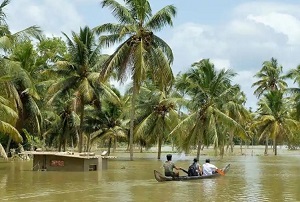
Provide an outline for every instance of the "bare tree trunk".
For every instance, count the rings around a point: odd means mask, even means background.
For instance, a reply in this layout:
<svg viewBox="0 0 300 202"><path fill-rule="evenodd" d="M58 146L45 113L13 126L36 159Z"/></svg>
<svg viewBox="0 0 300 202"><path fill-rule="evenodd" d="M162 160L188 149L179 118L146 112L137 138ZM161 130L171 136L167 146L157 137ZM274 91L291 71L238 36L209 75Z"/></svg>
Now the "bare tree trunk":
<svg viewBox="0 0 300 202"><path fill-rule="evenodd" d="M133 161L133 137L134 127L135 111L135 103L136 99L137 89L136 89L137 87L134 81L133 90L133 91L131 103L131 107L130 124L130 133L129 142L130 156L130 160Z"/></svg>

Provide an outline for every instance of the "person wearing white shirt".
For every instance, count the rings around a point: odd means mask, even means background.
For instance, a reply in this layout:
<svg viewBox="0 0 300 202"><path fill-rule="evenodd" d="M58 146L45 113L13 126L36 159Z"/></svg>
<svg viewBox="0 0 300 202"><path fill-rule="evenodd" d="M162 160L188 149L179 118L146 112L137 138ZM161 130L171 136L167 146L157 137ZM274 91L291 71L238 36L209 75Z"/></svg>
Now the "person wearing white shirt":
<svg viewBox="0 0 300 202"><path fill-rule="evenodd" d="M210 163L210 159L206 159L205 164L203 164L202 168L203 174L204 176L208 175L212 175L212 174L216 173L218 168L214 165Z"/></svg>

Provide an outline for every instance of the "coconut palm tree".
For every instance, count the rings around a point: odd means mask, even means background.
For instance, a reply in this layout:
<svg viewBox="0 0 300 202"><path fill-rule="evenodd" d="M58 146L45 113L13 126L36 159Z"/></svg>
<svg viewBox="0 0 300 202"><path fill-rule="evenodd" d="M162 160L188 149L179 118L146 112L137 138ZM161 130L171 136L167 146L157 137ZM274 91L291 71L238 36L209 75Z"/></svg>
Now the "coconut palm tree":
<svg viewBox="0 0 300 202"><path fill-rule="evenodd" d="M37 55L35 51L33 46L30 41L22 41L15 45L9 58L10 65L13 67L13 71L9 72L12 77L12 82L18 93L18 97L20 98L21 104L18 108L19 117L17 125L18 130L21 131L24 127L30 134L36 134L37 136L41 136L41 131L42 119L40 111L36 101L40 99L40 97L35 87L37 80L35 80L36 76L36 69L35 62Z"/></svg>
<svg viewBox="0 0 300 202"><path fill-rule="evenodd" d="M229 130L234 130L238 132L238 134L245 136L245 132L241 125L233 119L222 110L222 106L228 102L234 96L236 86L231 86L231 78L236 74L229 70L222 69L218 73L215 69L213 64L207 58L193 64L191 69L186 73L188 75L187 92L190 98L190 112L175 128L170 134L174 134L178 129L185 132L184 142L182 144L182 148L187 151L189 150L192 145L198 145L197 154L198 159L200 155L200 149L202 144L209 144L212 139L216 149L218 147L219 139L226 139L222 136L227 135L224 131L225 126Z"/></svg>
<svg viewBox="0 0 300 202"><path fill-rule="evenodd" d="M58 99L52 106L52 110L44 111L45 121L45 127L46 131L43 135L48 142L48 146L52 146L53 144L57 145L59 151L66 151L66 147L69 146L73 149L75 144L76 146L78 142L78 134L77 130L79 125L79 116L75 113L74 104L74 100L71 96L67 101L65 99Z"/></svg>
<svg viewBox="0 0 300 202"><path fill-rule="evenodd" d="M259 116L253 125L253 127L257 129L260 135L260 139L264 138L268 136L272 138L274 143L274 147L275 155L277 155L277 147L278 143L282 142L289 139L293 137L293 134L299 130L299 122L295 120L290 117L290 109L286 99L283 96L283 92L279 91L271 91L264 96L264 99L261 100L259 104L260 106L258 110Z"/></svg>
<svg viewBox="0 0 300 202"><path fill-rule="evenodd" d="M0 133L7 135L9 135L11 139L15 141L17 143L19 143L23 141L23 139L22 137L14 126L16 122L15 119L17 119L18 115L10 106L11 104L8 100L1 96L0 97ZM0 144L0 156L3 156L4 158L8 158L7 157L6 153L1 143Z"/></svg>
<svg viewBox="0 0 300 202"><path fill-rule="evenodd" d="M282 75L282 66L278 64L277 60L275 58L271 58L271 59L272 60L263 62L263 65L260 71L254 76L260 80L254 83L253 83L252 87L257 86L257 89L253 93L259 97L264 93L266 92L285 89L287 87L287 83L284 80L285 77Z"/></svg>
<svg viewBox="0 0 300 202"><path fill-rule="evenodd" d="M173 60L173 56L171 48L161 38L154 34L154 32L159 31L165 26L168 25L172 26L172 19L176 13L176 8L171 5L166 6L153 15L149 0L124 0L125 5L116 0L103 0L101 3L102 7L107 7L112 10L113 15L117 18L118 24L108 23L95 27L96 32L99 34L107 33L109 34L100 36L100 40L101 44L110 47L116 44L120 44L106 62L101 73L101 79L107 79L115 68L117 71L118 80L123 81L127 79L127 73L130 72L133 83L133 91L131 107L130 138L130 159L133 160L133 136L135 112L135 100L143 81L149 76L162 88L169 84L173 81L173 75L170 66ZM151 74L147 74L150 70Z"/></svg>
<svg viewBox="0 0 300 202"><path fill-rule="evenodd" d="M251 114L244 106L246 99L245 94L241 91L239 86L235 86L237 87L232 89L234 91L233 96L228 99L228 102L224 103L222 107L222 111L227 115L239 123L240 125L245 126L251 119ZM231 152L233 152L233 148L234 142L233 143L234 134L236 134L236 131L232 130L234 131L228 131L229 135L229 138L228 147L230 144Z"/></svg>
<svg viewBox="0 0 300 202"><path fill-rule="evenodd" d="M257 86L257 89L253 93L259 97L265 93L272 91L284 90L287 86L287 84L284 80L285 76L281 75L282 73L282 66L278 64L277 60L275 58L271 58L271 59L272 60L263 62L263 65L260 71L254 76L260 80L254 83L253 83L252 87ZM265 154L267 154L268 142L269 142L268 137L270 136L266 136L266 147Z"/></svg>
<svg viewBox="0 0 300 202"><path fill-rule="evenodd" d="M300 120L300 65L299 65L294 69L289 70L287 74L286 73L286 78L293 79L294 83L295 83L299 86L298 87L294 87L290 88L287 89L287 92L290 92L293 96L294 101L295 99L295 110L296 108L295 118L298 120Z"/></svg>
<svg viewBox="0 0 300 202"><path fill-rule="evenodd" d="M61 99L67 93L76 97L76 101L75 108L80 117L79 137L78 149L81 153L83 144L83 134L84 112L84 105L90 103L96 100L100 100L100 95L104 93L108 96L114 97L117 102L118 98L110 88L99 80L100 73L94 72L94 70L99 68L102 64L100 59L99 61L100 46L95 42L94 33L89 27L80 28L79 34L72 32L72 38L63 33L67 40L69 58L64 58L56 63L58 68L53 70L61 77L50 87L48 92L53 96L49 99L49 103L56 99Z"/></svg>
<svg viewBox="0 0 300 202"><path fill-rule="evenodd" d="M125 118L124 120L124 115L123 111L124 107L122 102L116 104L109 99L104 99L102 103L101 108L99 108L99 105L90 106L89 112L86 117L85 122L85 132L89 134L90 141L88 141L87 148L89 151L90 147L89 143L91 140L91 145L95 143L95 141L99 140L105 143L108 147L108 156L110 153L112 143L114 143L116 149L117 140L122 138L123 140L127 138L127 132L128 134L127 126L127 122ZM122 100L122 97L117 89L113 89L115 93L119 96L120 100Z"/></svg>
<svg viewBox="0 0 300 202"><path fill-rule="evenodd" d="M168 135L171 131L176 125L179 121L179 117L176 108L177 108L176 104L178 100L183 99L180 97L175 97L169 92L161 91L154 85L148 82L142 88L137 100L137 124L135 128L135 139L143 140L148 147L154 143L158 143L158 148L157 159L161 159L161 149L164 142L168 139Z"/></svg>
<svg viewBox="0 0 300 202"><path fill-rule="evenodd" d="M41 37L41 30L36 26L32 26L18 32L12 33L6 21L6 15L4 11L5 7L10 3L10 0L4 0L0 5L0 48L2 52L2 57L0 58L1 62L0 69L0 76L4 75L7 77L4 85L5 93L9 94L8 98L14 105L19 114L23 106L20 95L16 88L15 83L12 82L13 77L15 82L17 78L24 81L25 76L23 70L19 71L20 69L20 63L18 64L15 62L8 59L18 43L30 38L33 37L37 39ZM29 87L26 92L24 90L22 94L26 96L25 97L33 91L29 92ZM21 132L21 128L17 124L16 128ZM7 148L8 150L10 144L11 138L9 141ZM16 76L15 72L18 72L20 76ZM22 116L18 116L19 120L23 118ZM29 106L33 106L30 104L29 102Z"/></svg>

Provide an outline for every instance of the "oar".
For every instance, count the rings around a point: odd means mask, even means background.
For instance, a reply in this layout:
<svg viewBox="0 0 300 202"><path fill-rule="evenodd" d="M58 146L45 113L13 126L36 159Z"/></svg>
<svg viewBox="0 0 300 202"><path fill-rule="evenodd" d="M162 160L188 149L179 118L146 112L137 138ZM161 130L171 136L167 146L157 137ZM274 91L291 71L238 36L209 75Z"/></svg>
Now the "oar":
<svg viewBox="0 0 300 202"><path fill-rule="evenodd" d="M217 173L218 173L223 176L225 176L225 174L223 170L221 169L216 169Z"/></svg>
<svg viewBox="0 0 300 202"><path fill-rule="evenodd" d="M184 170L186 169L180 168L180 170L181 170L187 174L188 174L188 171Z"/></svg>

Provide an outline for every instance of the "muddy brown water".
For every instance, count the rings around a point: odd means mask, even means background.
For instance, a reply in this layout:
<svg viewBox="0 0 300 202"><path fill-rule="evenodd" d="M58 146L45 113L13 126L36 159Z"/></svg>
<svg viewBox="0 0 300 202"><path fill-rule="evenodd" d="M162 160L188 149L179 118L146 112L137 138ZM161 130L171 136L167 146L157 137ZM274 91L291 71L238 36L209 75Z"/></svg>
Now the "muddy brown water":
<svg viewBox="0 0 300 202"><path fill-rule="evenodd" d="M118 201L122 202L131 201L155 201L160 202L177 201L181 202L188 201L279 201L300 201L300 154L275 156L238 156L226 157L221 160L215 157L210 157L212 162L219 167L225 166L228 163L232 164L230 170L224 177L196 181L162 182L157 182L154 178L153 171L154 169L162 171L162 164L165 159L164 153L162 160L155 160L156 154L149 154L145 153L136 155L135 161L129 161L126 154L115 160L109 160L109 170L85 172L64 172L32 171L32 161L16 161L10 162L0 161L0 201L95 201ZM173 159L176 164L186 169L194 157L180 154L174 154ZM206 157L201 157L199 161L203 162Z"/></svg>

